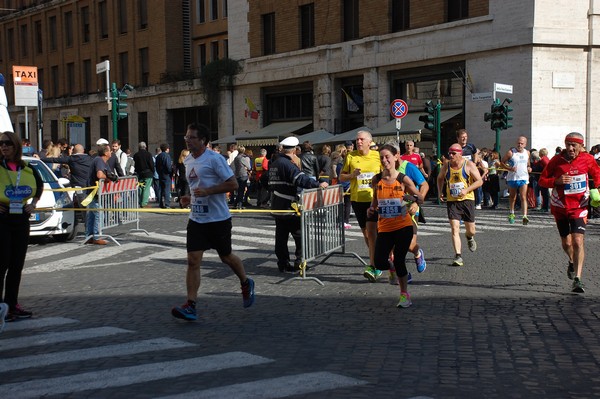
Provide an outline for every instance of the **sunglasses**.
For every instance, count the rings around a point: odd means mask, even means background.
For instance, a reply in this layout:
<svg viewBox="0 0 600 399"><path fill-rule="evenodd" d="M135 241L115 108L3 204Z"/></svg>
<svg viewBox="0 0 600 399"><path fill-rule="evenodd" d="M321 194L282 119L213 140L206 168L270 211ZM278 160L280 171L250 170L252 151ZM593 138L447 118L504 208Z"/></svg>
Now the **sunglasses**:
<svg viewBox="0 0 600 399"><path fill-rule="evenodd" d="M0 146L4 145L9 146L14 146L13 142L9 140L0 140Z"/></svg>
<svg viewBox="0 0 600 399"><path fill-rule="evenodd" d="M451 156L458 154L458 152L449 152L448 154Z"/></svg>

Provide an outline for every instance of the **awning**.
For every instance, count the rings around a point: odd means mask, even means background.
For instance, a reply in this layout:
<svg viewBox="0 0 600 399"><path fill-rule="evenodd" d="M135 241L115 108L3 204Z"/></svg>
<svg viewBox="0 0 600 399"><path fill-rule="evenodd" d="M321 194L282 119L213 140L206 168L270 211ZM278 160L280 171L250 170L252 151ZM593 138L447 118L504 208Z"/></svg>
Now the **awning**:
<svg viewBox="0 0 600 399"><path fill-rule="evenodd" d="M332 137L322 140L316 141L312 144L338 143L343 142L349 140L355 142L358 131L365 130L370 132L372 130L364 126L358 128L342 133L338 135L333 135Z"/></svg>
<svg viewBox="0 0 600 399"><path fill-rule="evenodd" d="M316 131L298 136L299 142L302 143L305 141L309 141L311 144L316 143L322 141L328 142L334 135L331 133L323 129L321 129Z"/></svg>
<svg viewBox="0 0 600 399"><path fill-rule="evenodd" d="M249 132L240 132L240 133L229 136L222 137L217 140L211 141L212 144L228 144L235 143L240 139L251 136Z"/></svg>
<svg viewBox="0 0 600 399"><path fill-rule="evenodd" d="M270 124L242 139L237 140L238 145L249 146L277 145L283 138L290 136L302 129L312 124L312 120L303 120L301 121L279 122Z"/></svg>

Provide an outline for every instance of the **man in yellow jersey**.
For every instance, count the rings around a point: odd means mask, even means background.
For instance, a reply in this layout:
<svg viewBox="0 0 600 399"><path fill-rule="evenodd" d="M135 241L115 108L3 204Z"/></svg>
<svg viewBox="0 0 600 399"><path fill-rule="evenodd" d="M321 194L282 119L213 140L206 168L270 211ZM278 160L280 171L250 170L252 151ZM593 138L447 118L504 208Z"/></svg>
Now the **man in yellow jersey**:
<svg viewBox="0 0 600 399"><path fill-rule="evenodd" d="M446 195L447 205L447 212L451 227L452 241L455 253L455 257L452 264L454 266L463 266L464 263L461 255L460 220L464 221L468 246L469 250L472 252L476 251L477 245L474 238L475 234L475 202L474 191L484 183L474 162L473 162L462 157L462 146L456 142L449 148L448 155L449 162L446 162L442 167L437 179L438 197L441 202ZM444 184L446 189L443 192Z"/></svg>
<svg viewBox="0 0 600 399"><path fill-rule="evenodd" d="M357 132L356 145L357 149L348 153L339 177L342 182L350 181L350 188L351 204L369 250L370 265L365 269L363 274L369 281L374 282L382 274L382 270L377 270L374 266L375 244L377 236L377 216L368 217L367 212L373 198L372 179L375 175L381 171L381 164L378 151L370 150L372 139L371 133L364 130Z"/></svg>

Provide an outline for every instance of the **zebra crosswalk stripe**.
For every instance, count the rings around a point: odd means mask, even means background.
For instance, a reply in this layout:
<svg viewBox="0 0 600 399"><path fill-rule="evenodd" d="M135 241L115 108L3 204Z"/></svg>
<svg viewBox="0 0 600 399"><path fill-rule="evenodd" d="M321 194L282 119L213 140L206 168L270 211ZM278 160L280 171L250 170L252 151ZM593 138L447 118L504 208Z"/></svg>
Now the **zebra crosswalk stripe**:
<svg viewBox="0 0 600 399"><path fill-rule="evenodd" d="M229 352L227 353L187 359L152 363L142 365L123 367L52 378L31 380L24 384L22 382L0 385L0 389L5 397L13 399L38 398L38 397L80 392L93 389L104 389L125 386L162 379L173 378L188 375L222 370L234 367L242 367L263 364L275 361L264 357L242 352Z"/></svg>
<svg viewBox="0 0 600 399"><path fill-rule="evenodd" d="M158 399L192 399L196 398L209 399L233 398L240 399L273 399L305 394L320 392L333 389L361 385L365 384L368 382L324 371L308 373L265 379L204 390L189 392L170 396L166 396Z"/></svg>
<svg viewBox="0 0 600 399"><path fill-rule="evenodd" d="M133 342L82 349L45 354L38 354L30 356L23 356L14 358L0 359L0 372L5 372L15 370L19 370L34 367L41 367L69 362L80 361L118 356L131 355L141 353L194 346L193 344L178 340L169 338L158 338Z"/></svg>
<svg viewBox="0 0 600 399"><path fill-rule="evenodd" d="M100 327L96 328L92 328L65 332L56 332L44 333L31 336L5 339L0 340L0 351L11 350L25 348L32 346L46 345L64 342L67 342L109 336L124 333L131 333L132 331L114 327Z"/></svg>

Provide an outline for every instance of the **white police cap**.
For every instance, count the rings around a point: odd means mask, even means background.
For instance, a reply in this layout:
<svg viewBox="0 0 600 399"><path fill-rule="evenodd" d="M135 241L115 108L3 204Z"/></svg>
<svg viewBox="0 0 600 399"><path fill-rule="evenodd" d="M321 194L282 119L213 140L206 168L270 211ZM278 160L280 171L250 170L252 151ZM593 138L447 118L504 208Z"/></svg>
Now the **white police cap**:
<svg viewBox="0 0 600 399"><path fill-rule="evenodd" d="M108 145L109 143L106 139L103 138L99 139L96 143L96 145Z"/></svg>
<svg viewBox="0 0 600 399"><path fill-rule="evenodd" d="M290 137L285 138L287 139L282 140L280 144L284 147L288 148L297 147L295 146L299 145L299 141L297 137L292 136Z"/></svg>

